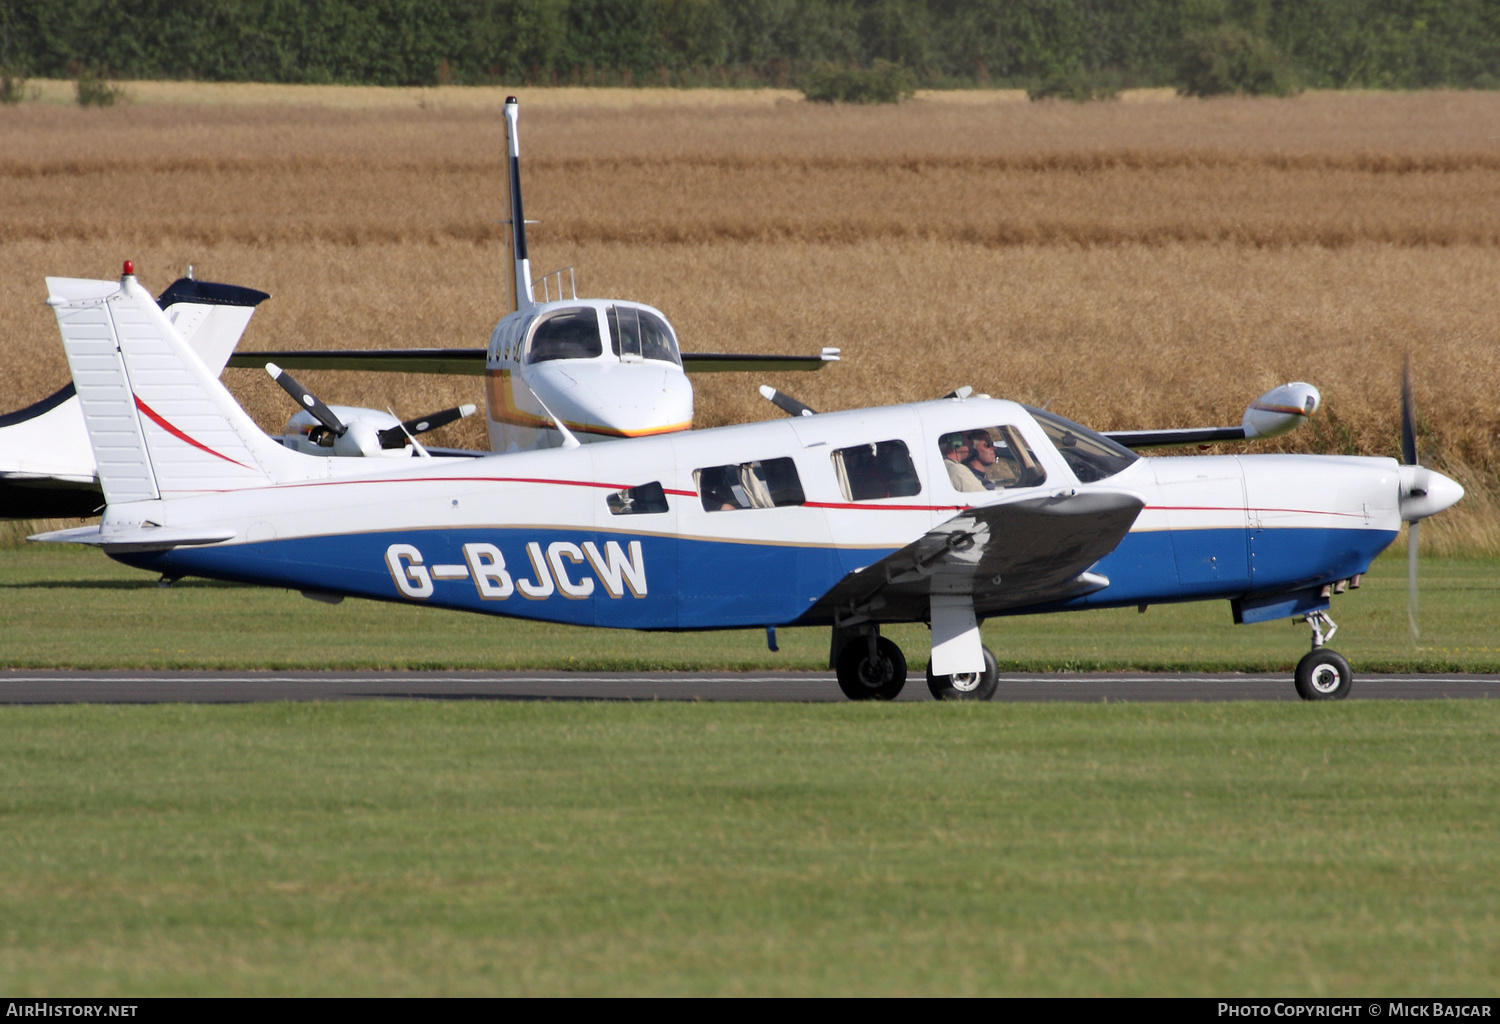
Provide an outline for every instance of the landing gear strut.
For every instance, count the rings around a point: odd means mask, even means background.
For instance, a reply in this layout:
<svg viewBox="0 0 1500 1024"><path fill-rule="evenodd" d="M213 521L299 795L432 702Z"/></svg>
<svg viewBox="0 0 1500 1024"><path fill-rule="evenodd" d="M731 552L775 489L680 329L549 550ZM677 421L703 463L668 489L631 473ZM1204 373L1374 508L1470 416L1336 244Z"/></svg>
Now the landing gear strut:
<svg viewBox="0 0 1500 1024"><path fill-rule="evenodd" d="M841 691L851 700L893 700L903 690L907 673L906 661L899 647L890 640L879 636L873 628L861 635L855 636L846 643L836 661L836 675Z"/></svg>
<svg viewBox="0 0 1500 1024"><path fill-rule="evenodd" d="M1313 631L1312 650L1299 661L1295 674L1295 685L1298 695L1305 700L1342 700L1349 694L1352 684L1352 671L1346 659L1336 652L1323 646L1337 630L1337 626L1323 609L1306 614L1305 619Z"/></svg>
<svg viewBox="0 0 1500 1024"><path fill-rule="evenodd" d="M934 676L929 663L926 676L928 688L935 700L989 701L998 688L998 667L994 655L988 648L983 647L984 671L980 673L962 673L944 676Z"/></svg>

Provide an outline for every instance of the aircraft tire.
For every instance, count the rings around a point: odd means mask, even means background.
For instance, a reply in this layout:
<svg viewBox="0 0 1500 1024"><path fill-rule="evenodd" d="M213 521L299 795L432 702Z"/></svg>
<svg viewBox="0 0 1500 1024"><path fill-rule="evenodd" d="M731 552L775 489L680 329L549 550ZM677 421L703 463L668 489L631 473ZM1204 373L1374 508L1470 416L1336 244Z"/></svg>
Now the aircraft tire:
<svg viewBox="0 0 1500 1024"><path fill-rule="evenodd" d="M836 673L840 689L851 700L893 700L898 696L905 684L907 672L906 660L900 648L889 639L882 637L877 640L878 660L872 665L868 655L868 646L863 638L856 638L845 646L838 659Z"/></svg>
<svg viewBox="0 0 1500 1024"><path fill-rule="evenodd" d="M983 650L985 669L976 678L972 673L965 676L934 676L929 665L926 675L927 685L935 700L990 701L998 688L998 664L992 652L986 646Z"/></svg>
<svg viewBox="0 0 1500 1024"><path fill-rule="evenodd" d="M1341 700L1347 697L1352 687L1352 671L1346 659L1335 651L1325 648L1319 648L1304 656L1298 663L1295 674L1295 685L1297 693L1302 699L1310 701L1327 700Z"/></svg>

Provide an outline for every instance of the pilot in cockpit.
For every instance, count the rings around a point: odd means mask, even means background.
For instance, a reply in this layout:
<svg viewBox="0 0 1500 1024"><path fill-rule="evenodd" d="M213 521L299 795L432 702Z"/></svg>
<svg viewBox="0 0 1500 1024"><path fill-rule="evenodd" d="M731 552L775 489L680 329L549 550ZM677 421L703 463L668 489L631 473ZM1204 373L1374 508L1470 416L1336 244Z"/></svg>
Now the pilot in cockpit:
<svg viewBox="0 0 1500 1024"><path fill-rule="evenodd" d="M972 454L968 438L961 432L953 432L940 436L939 447L951 482L955 490L962 492L984 491L986 488L980 477L967 464Z"/></svg>

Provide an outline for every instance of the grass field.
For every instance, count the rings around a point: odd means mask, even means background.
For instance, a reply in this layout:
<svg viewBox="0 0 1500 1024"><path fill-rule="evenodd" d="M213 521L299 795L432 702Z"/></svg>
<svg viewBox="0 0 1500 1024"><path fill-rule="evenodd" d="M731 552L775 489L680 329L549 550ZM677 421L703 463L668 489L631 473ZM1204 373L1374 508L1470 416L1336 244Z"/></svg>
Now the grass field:
<svg viewBox="0 0 1500 1024"><path fill-rule="evenodd" d="M8 995L973 994L1036 995L1496 995L1500 935L1500 845L1495 842L1500 714L1492 701L1333 705L692 705L401 703L0 709L0 986Z"/></svg>
<svg viewBox="0 0 1500 1024"><path fill-rule="evenodd" d="M152 576L110 561L97 551L34 547L0 552L0 668L93 668L338 669L342 668L639 670L660 669L827 669L828 630L821 628L779 630L780 653L770 653L761 630L668 634L579 628L353 599L332 608L287 591L187 580L161 590ZM1308 648L1310 632L1301 624L1232 625L1227 601L1151 608L1144 616L1131 609L991 619L983 635L1004 668L1020 670L1101 669L1203 669L1288 672ZM1334 644L1359 671L1500 671L1500 645L1494 630L1500 618L1499 560L1426 559L1422 565L1421 642L1414 645L1407 628L1405 558L1391 554L1377 561L1361 590L1336 599L1332 611L1341 628ZM926 661L930 639L925 625L900 625L884 630L905 649L916 673Z"/></svg>
<svg viewBox="0 0 1500 1024"><path fill-rule="evenodd" d="M769 352L842 346L846 362L823 372L768 380L820 409L938 396L957 385L1042 403L1104 430L1231 423L1256 393L1294 378L1319 384L1326 402L1315 429L1281 443L1280 449L1395 453L1400 359L1412 351L1425 458L1464 481L1471 498L1423 531L1434 553L1500 554L1500 408L1500 142L1489 128L1500 116L1500 93L1310 94L1290 99L1031 104L988 94L940 94L889 109L826 107L768 93L523 89L524 174L537 270L575 264L585 293L631 295L666 310L689 349ZM0 239L13 272L0 280L0 342L7 360L0 405L11 409L43 396L67 378L51 315L41 303L43 274L112 275L128 255L155 288L194 263L199 275L270 290L244 344L271 347L481 345L500 311L499 93L475 89L397 91L136 84L141 102L99 111L36 102L0 110ZM414 412L479 397L474 380L309 374L308 383L332 400ZM698 424L708 426L776 415L740 374L698 379ZM278 430L292 408L263 374L233 370L225 377L261 425ZM482 447L482 425L467 423L441 440Z"/></svg>

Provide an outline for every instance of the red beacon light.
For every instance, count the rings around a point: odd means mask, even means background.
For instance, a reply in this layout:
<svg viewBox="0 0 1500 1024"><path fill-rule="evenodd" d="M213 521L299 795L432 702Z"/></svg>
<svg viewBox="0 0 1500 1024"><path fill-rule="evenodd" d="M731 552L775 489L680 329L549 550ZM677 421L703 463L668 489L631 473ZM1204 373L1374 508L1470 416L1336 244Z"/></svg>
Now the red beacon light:
<svg viewBox="0 0 1500 1024"><path fill-rule="evenodd" d="M125 260L123 266L123 276L134 276L134 268L133 261L129 260Z"/></svg>

